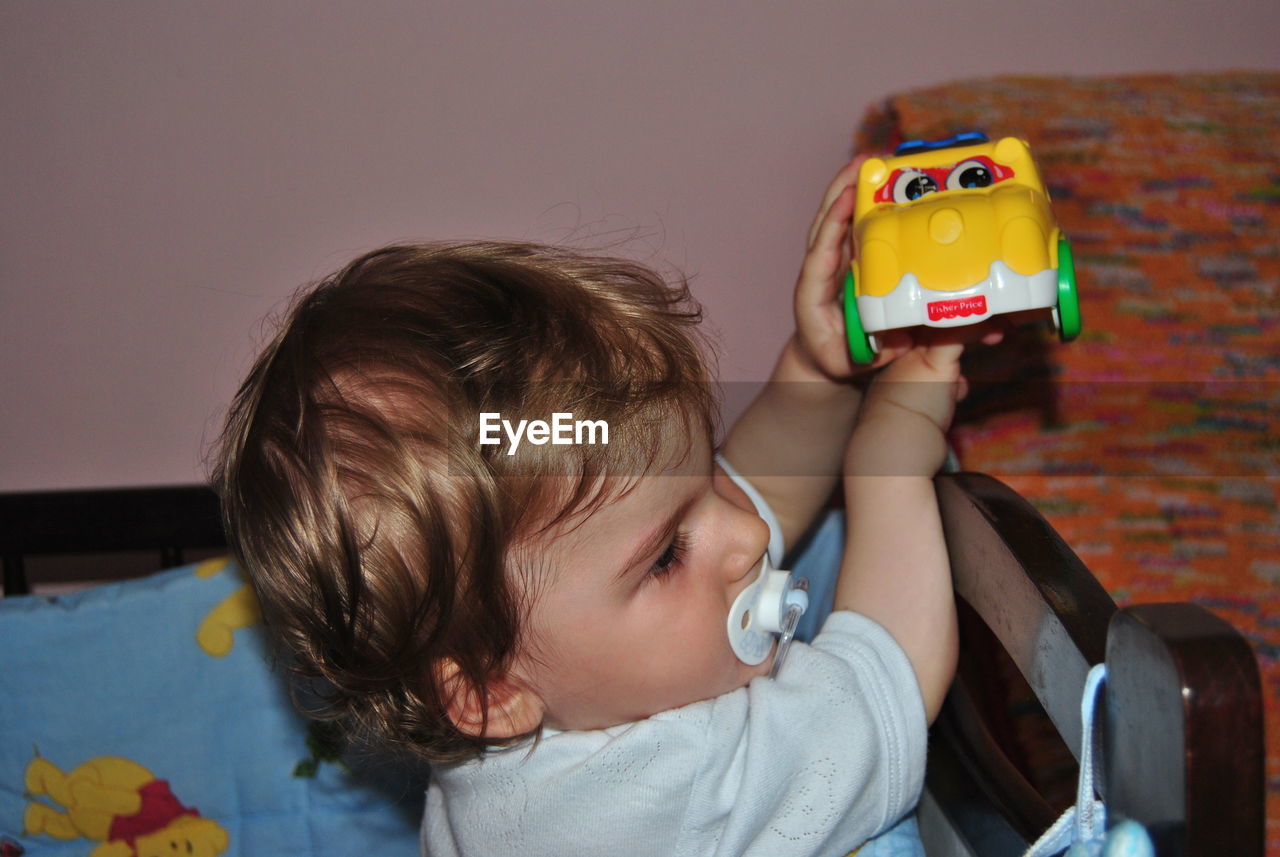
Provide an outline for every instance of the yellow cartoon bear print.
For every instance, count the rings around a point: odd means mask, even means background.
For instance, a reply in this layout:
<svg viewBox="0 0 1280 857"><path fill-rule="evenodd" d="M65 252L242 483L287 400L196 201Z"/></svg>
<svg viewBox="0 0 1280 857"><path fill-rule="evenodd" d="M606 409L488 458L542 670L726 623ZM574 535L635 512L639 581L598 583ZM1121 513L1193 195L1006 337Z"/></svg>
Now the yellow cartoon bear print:
<svg viewBox="0 0 1280 857"><path fill-rule="evenodd" d="M197 630L196 638L199 645L211 657L225 657L234 647L234 632L260 621L260 615L257 601L248 584L242 584L207 614ZM232 563L224 557L206 561L197 566L194 573L201 578L207 578L217 574L230 567Z"/></svg>
<svg viewBox="0 0 1280 857"><path fill-rule="evenodd" d="M46 835L59 840L86 839L97 843L87 857L214 857L228 849L228 834L218 823L201 817L196 809L185 806L171 792L168 782L158 778L142 766L125 758L95 757L65 773L39 755L29 763L24 779L29 797L48 799L59 807L35 799L28 802L23 819L27 835Z"/></svg>

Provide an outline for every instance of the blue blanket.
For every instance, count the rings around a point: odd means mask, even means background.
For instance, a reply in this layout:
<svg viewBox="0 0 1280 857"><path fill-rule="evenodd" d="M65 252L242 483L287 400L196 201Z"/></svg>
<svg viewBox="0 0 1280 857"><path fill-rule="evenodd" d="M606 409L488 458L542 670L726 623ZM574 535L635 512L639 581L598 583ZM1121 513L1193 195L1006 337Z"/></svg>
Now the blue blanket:
<svg viewBox="0 0 1280 857"><path fill-rule="evenodd" d="M0 685L0 848L3 854L134 857L161 840L193 855L415 855L426 769L346 752L332 727L302 718L291 703L283 672L271 665L252 598L236 567L221 559L61 597L25 596L0 600L0 640L4 640Z"/></svg>

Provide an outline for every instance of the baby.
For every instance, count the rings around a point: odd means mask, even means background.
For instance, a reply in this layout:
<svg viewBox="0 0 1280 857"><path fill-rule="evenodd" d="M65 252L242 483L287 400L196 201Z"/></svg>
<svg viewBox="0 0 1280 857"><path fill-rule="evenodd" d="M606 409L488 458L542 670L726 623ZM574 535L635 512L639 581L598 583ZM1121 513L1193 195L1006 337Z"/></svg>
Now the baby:
<svg viewBox="0 0 1280 857"><path fill-rule="evenodd" d="M945 433L962 386L957 336L936 331L885 345L865 399L847 354L839 300L856 162L835 176L814 222L795 292L796 328L767 384L713 455L714 403L690 294L636 264L534 245L487 243L390 247L362 257L297 299L278 335L256 362L230 409L216 470L229 534L259 598L265 620L303 675L322 680L334 717L433 762L421 847L429 855L844 855L909 813L922 787L927 724L936 715L954 671L956 631L947 557L931 479L946 457ZM833 595L834 610L811 645L795 644L774 679L770 659L751 665L735 657L726 624L734 600L757 577L767 550L776 563L815 521L843 472L848 536Z"/></svg>

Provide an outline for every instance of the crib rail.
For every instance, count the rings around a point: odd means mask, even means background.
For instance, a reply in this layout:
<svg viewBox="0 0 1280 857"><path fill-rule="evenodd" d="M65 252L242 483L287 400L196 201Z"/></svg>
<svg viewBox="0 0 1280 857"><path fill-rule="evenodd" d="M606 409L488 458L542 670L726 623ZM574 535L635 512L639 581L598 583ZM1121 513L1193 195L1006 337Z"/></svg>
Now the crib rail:
<svg viewBox="0 0 1280 857"><path fill-rule="evenodd" d="M1007 711L1017 693L999 677L1006 662L1041 707L1069 766L1080 749L1080 698L1088 668L1105 660L1109 673L1105 694L1104 776L1098 784L1113 820L1131 818L1148 826L1161 857L1216 857L1223 854L1262 857L1264 836L1263 735L1260 685L1256 659L1247 642L1229 623L1190 603L1137 605L1119 609L1080 560L1035 509L1001 482L981 474L948 474L937 481L961 615L961 664L957 680L935 727L929 768L929 793L961 842L953 853L997 857L1019 854L1072 800L1069 792L1054 793L1028 778L1028 748L1016 746ZM1035 750L1042 767L1054 750L1042 745ZM1074 781L1070 766L1061 779Z"/></svg>
<svg viewBox="0 0 1280 857"><path fill-rule="evenodd" d="M2 558L5 595L27 594L30 590L25 558L41 555L158 551L161 568L182 565L185 550L222 548L226 543L221 524L218 499L208 486L188 485L138 488L0 493L0 554Z"/></svg>

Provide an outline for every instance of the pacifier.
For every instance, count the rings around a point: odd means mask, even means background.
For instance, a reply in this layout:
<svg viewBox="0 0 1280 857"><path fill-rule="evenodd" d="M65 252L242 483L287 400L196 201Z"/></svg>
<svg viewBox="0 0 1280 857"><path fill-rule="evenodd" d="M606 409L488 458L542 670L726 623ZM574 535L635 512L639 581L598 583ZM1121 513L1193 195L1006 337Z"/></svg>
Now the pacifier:
<svg viewBox="0 0 1280 857"><path fill-rule="evenodd" d="M804 578L793 579L791 572L771 568L767 554L761 559L759 576L737 596L731 607L727 621L727 630L732 650L737 658L744 663L753 666L762 663L771 651L775 634L779 635L778 648L769 677L776 675L794 637L798 620L808 607L808 581Z"/></svg>

